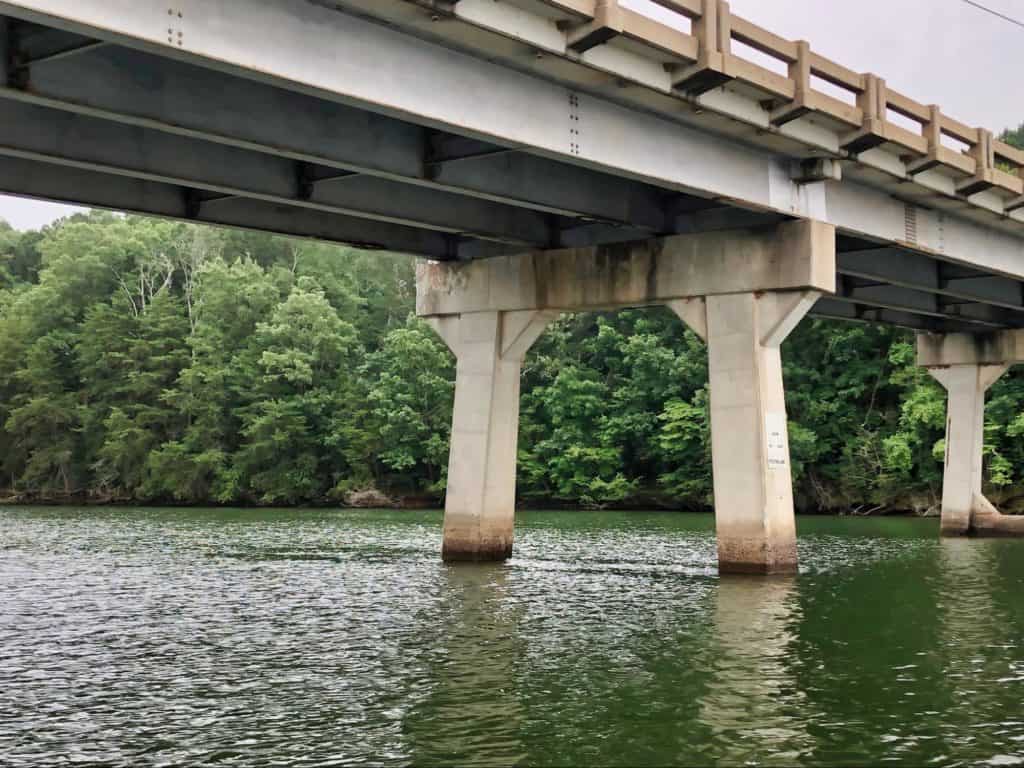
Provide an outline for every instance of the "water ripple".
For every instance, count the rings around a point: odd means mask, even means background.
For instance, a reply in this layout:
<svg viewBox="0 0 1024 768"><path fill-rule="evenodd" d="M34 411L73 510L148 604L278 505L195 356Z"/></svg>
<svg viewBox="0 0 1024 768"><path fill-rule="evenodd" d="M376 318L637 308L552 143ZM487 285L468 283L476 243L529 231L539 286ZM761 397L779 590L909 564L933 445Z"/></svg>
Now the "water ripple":
<svg viewBox="0 0 1024 768"><path fill-rule="evenodd" d="M863 764L1024 765L1024 600L1024 563L1019 542L939 542L932 523L907 520L801 520L801 575L786 579L718 578L712 520L705 516L622 513L525 513L517 522L517 556L506 565L448 567L439 563L440 516L436 513L5 509L0 512L0 765L472 765Z"/></svg>

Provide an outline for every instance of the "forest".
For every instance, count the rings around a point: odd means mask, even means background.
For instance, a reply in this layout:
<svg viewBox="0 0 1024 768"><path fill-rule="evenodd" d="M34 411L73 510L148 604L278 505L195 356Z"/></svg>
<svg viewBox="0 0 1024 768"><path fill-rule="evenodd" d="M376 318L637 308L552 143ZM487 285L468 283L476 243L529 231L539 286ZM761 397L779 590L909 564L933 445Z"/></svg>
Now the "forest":
<svg viewBox="0 0 1024 768"><path fill-rule="evenodd" d="M443 500L455 363L435 334L414 316L413 262L411 257L96 211L61 220L39 231L20 232L0 225L0 500L273 505L383 503L430 505ZM521 502L533 506L654 506L706 510L712 502L705 349L674 315L661 308L564 316L550 326L528 355L523 369L518 488ZM795 489L801 511L864 514L933 509L941 493L945 393L915 362L913 334L896 329L806 319L782 347ZM1024 373L1013 370L992 387L986 413L985 475L992 499L1013 509L1024 500ZM1024 146L1024 127L1003 136Z"/></svg>

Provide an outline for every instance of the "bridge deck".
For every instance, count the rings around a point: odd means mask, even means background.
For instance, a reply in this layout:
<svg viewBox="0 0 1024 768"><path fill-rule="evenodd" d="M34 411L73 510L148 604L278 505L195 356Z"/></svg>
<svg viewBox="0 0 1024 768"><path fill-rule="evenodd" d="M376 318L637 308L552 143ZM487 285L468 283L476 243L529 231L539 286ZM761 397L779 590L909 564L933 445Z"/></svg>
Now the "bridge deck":
<svg viewBox="0 0 1024 768"><path fill-rule="evenodd" d="M6 68L0 93L0 190L10 193L403 251L436 259L469 259L525 250L632 240L656 235L769 225L788 217L813 217L836 224L839 230L838 293L815 307L818 315L945 331L1024 327L1024 154L885 87L873 75L859 75L729 13L723 2L663 0L657 20L613 3L588 0L350 0L314 3L279 0L177 0L171 4L128 0L26 0L1 3ZM749 49L782 63L785 75L757 62Z"/></svg>

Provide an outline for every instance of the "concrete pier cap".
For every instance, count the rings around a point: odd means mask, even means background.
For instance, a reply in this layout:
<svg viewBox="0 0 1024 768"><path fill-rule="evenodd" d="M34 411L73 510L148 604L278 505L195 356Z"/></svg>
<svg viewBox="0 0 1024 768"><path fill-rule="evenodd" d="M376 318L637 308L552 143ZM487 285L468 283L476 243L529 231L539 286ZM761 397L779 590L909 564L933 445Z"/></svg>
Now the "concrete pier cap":
<svg viewBox="0 0 1024 768"><path fill-rule="evenodd" d="M799 220L764 228L680 235L617 244L530 252L466 262L419 261L417 265L417 315L428 317L489 311L550 310L569 312L654 305L680 299L749 292L812 290L831 293L835 290L835 227L820 222Z"/></svg>
<svg viewBox="0 0 1024 768"><path fill-rule="evenodd" d="M1000 513L983 494L984 405L986 392L1010 366L1024 361L1024 330L1003 330L980 334L955 333L947 334L920 333L917 337L917 360L947 391L947 418L941 520L941 531L944 536L1024 536L1024 517L1007 516Z"/></svg>
<svg viewBox="0 0 1024 768"><path fill-rule="evenodd" d="M919 366L931 369L957 365L1011 365L1024 362L1024 330L1004 330L984 333L918 333L917 338L917 361Z"/></svg>
<svg viewBox="0 0 1024 768"><path fill-rule="evenodd" d="M515 472L520 366L528 348L559 313L667 304L708 345L713 463L719 567L723 573L794 573L798 565L780 345L821 294L835 292L835 230L831 225L801 219L765 227L660 237L627 243L531 252L467 262L420 261L417 265L417 314L431 323L457 357L457 375L446 501L443 555L445 560L501 560L511 554L515 498Z"/></svg>

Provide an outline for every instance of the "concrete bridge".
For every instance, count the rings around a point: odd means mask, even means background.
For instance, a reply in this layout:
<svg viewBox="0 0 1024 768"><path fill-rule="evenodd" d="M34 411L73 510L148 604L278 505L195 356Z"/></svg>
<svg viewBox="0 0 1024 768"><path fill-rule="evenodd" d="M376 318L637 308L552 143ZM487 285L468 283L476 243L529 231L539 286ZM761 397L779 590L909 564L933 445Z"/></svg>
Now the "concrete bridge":
<svg viewBox="0 0 1024 768"><path fill-rule="evenodd" d="M797 562L780 344L804 315L897 325L919 331L919 357L950 393L942 529L947 534L1024 534L1024 519L1003 518L981 495L984 390L1024 353L1024 152L887 86L877 75L858 73L736 15L717 0L0 0L0 192L412 253L424 258L418 271L418 312L432 323L459 359L443 549L448 560L505 558L512 546L520 360L557 312L666 303L708 344L714 480L721 571L792 572Z"/></svg>

